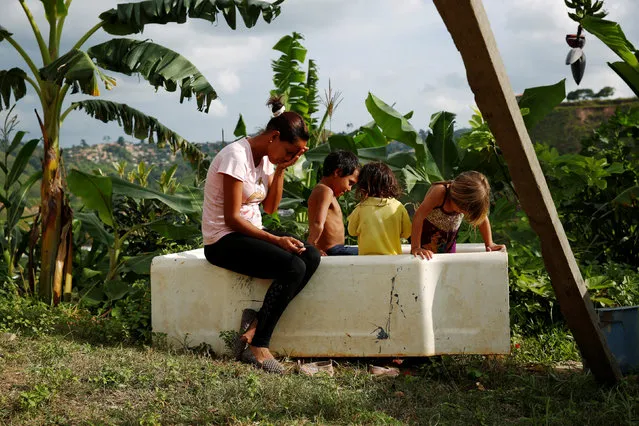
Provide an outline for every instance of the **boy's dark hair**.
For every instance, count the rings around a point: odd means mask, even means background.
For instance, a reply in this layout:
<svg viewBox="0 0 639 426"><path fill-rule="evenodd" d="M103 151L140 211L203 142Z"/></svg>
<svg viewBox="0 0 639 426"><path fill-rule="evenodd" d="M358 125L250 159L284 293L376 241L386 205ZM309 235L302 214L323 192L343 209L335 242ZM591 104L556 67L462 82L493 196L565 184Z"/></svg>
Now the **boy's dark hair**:
<svg viewBox="0 0 639 426"><path fill-rule="evenodd" d="M358 181L357 194L360 198L370 197L387 198L396 198L400 196L402 192L399 184L394 174L387 164L380 162L372 162L365 165L361 168Z"/></svg>
<svg viewBox="0 0 639 426"><path fill-rule="evenodd" d="M339 176L342 177L350 175L360 168L358 157L353 152L342 150L338 150L328 154L323 163L322 171L323 177L328 177L333 175L336 170L340 170Z"/></svg>
<svg viewBox="0 0 639 426"><path fill-rule="evenodd" d="M299 140L308 141L310 137L307 126L303 119L298 113L291 111L285 111L270 119L266 127L266 130L277 130L280 134L280 140L293 144ZM278 112L284 105L281 96L273 96L267 101L267 105L271 107L271 111L274 113Z"/></svg>

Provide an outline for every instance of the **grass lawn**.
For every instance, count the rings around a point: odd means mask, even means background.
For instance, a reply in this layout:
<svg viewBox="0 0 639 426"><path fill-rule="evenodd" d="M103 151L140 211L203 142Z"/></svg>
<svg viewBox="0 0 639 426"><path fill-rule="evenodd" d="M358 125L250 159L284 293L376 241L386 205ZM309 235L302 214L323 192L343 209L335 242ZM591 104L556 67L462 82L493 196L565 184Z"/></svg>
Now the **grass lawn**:
<svg viewBox="0 0 639 426"><path fill-rule="evenodd" d="M337 360L335 377L321 376L308 377L293 372L284 376L274 376L224 358L216 359L197 351L122 345L106 346L67 335L57 335L35 337L18 336L16 340L0 342L0 424L15 425L72 424L102 425L111 424L151 425L162 424L456 424L522 424L593 425L630 424L639 422L639 383L636 376L629 376L617 387L599 387L591 376L578 370L557 369L554 360L576 358L573 344L553 335L531 340L514 339L513 355L501 359L476 356L438 357L434 359L407 359L400 367L403 373L395 378L372 377L367 371L368 362L379 364L380 360Z"/></svg>

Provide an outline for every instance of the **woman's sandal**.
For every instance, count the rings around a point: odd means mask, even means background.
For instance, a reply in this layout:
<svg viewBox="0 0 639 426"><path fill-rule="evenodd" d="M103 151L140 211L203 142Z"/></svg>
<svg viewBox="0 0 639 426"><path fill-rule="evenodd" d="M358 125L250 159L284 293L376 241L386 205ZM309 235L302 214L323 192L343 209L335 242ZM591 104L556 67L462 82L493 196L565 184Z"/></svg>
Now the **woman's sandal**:
<svg viewBox="0 0 639 426"><path fill-rule="evenodd" d="M252 309L244 309L242 313L241 322L239 332L235 341L233 345L233 355L236 360L240 361L243 351L247 348L248 344L247 342L241 339L242 336L248 329L253 322L253 321L257 319L258 312Z"/></svg>
<svg viewBox="0 0 639 426"><path fill-rule="evenodd" d="M275 359L271 358L267 359L260 363L255 357L250 348L246 348L241 354L240 360L245 363L250 364L269 373L284 374L285 370L284 366Z"/></svg>

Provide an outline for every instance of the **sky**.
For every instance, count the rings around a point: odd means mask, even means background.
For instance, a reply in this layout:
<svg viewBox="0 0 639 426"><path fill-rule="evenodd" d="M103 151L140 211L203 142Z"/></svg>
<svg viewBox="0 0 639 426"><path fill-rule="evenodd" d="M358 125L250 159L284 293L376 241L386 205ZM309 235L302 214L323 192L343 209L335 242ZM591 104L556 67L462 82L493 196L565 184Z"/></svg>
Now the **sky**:
<svg viewBox="0 0 639 426"><path fill-rule="evenodd" d="M281 37L294 31L303 34L308 59L314 59L319 67L321 95L330 86L341 93L342 101L335 111L329 127L336 132L346 130L348 123L357 127L371 120L364 103L368 93L372 93L403 113L415 111L410 123L417 129L427 129L431 114L444 110L457 114L456 128L466 127L474 105L474 97L467 83L462 59L431 0L286 0L281 7L281 15L270 24L261 21L249 30L240 23L235 31L229 29L223 19L215 24L194 19L184 24L148 25L143 34L128 37L149 40L175 50L195 64L219 94L208 114L198 111L194 100L179 104L179 94L157 90L139 77L108 73L117 79L117 86L111 91L101 90L101 98L125 103L154 117L190 142L210 142L231 139L239 114L243 115L248 131L253 132L266 125L271 115L264 103L273 87L271 61L280 56L272 47ZM565 78L567 92L577 89L565 60L569 47L565 42L565 34L576 32L577 25L568 16L563 0L484 0L484 6L514 93L522 93L526 88L553 84ZM605 86L615 87L615 97L630 97L634 94L606 64L620 59L594 36L586 35L586 73L579 87L597 91ZM61 147L77 146L82 139L91 144L128 136L115 124L105 124L89 117L83 111L73 111L62 124ZM123 2L119 0L73 0L64 29L62 51L68 49L90 28L98 22L98 14ZM0 0L0 25L8 29L32 57L38 57L33 35L18 1ZM639 44L639 2L635 0L606 0L607 19L620 23L629 41ZM39 105L28 84L28 94L16 105L21 127L35 137L40 136L34 111ZM0 69L27 68L9 44L0 41ZM46 27L40 0L26 0L42 29ZM85 45L85 49L113 37L100 30ZM89 97L78 93L67 97L67 103Z"/></svg>

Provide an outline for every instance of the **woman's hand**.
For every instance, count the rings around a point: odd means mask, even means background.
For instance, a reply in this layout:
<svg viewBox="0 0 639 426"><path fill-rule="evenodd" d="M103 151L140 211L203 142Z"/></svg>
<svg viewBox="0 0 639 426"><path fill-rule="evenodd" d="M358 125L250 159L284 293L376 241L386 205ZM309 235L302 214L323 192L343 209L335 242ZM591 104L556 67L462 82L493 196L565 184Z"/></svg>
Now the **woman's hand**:
<svg viewBox="0 0 639 426"><path fill-rule="evenodd" d="M411 254L412 254L416 257L420 257L421 259L425 259L429 260L432 259L434 253L430 250L419 247L411 249Z"/></svg>
<svg viewBox="0 0 639 426"><path fill-rule="evenodd" d="M498 244L492 243L491 244L487 244L485 245L486 249L486 251L490 252L495 251L504 251L506 250L506 246L502 244Z"/></svg>
<svg viewBox="0 0 639 426"><path fill-rule="evenodd" d="M294 165L303 154L307 151L308 151L308 147L305 146L301 148L300 149L291 160L281 163L277 164L276 169L277 172L278 168L281 172L290 166Z"/></svg>
<svg viewBox="0 0 639 426"><path fill-rule="evenodd" d="M281 248L291 253L296 254L300 254L306 250L303 242L295 238L286 236L281 236L283 237L278 237L277 241L277 245Z"/></svg>

